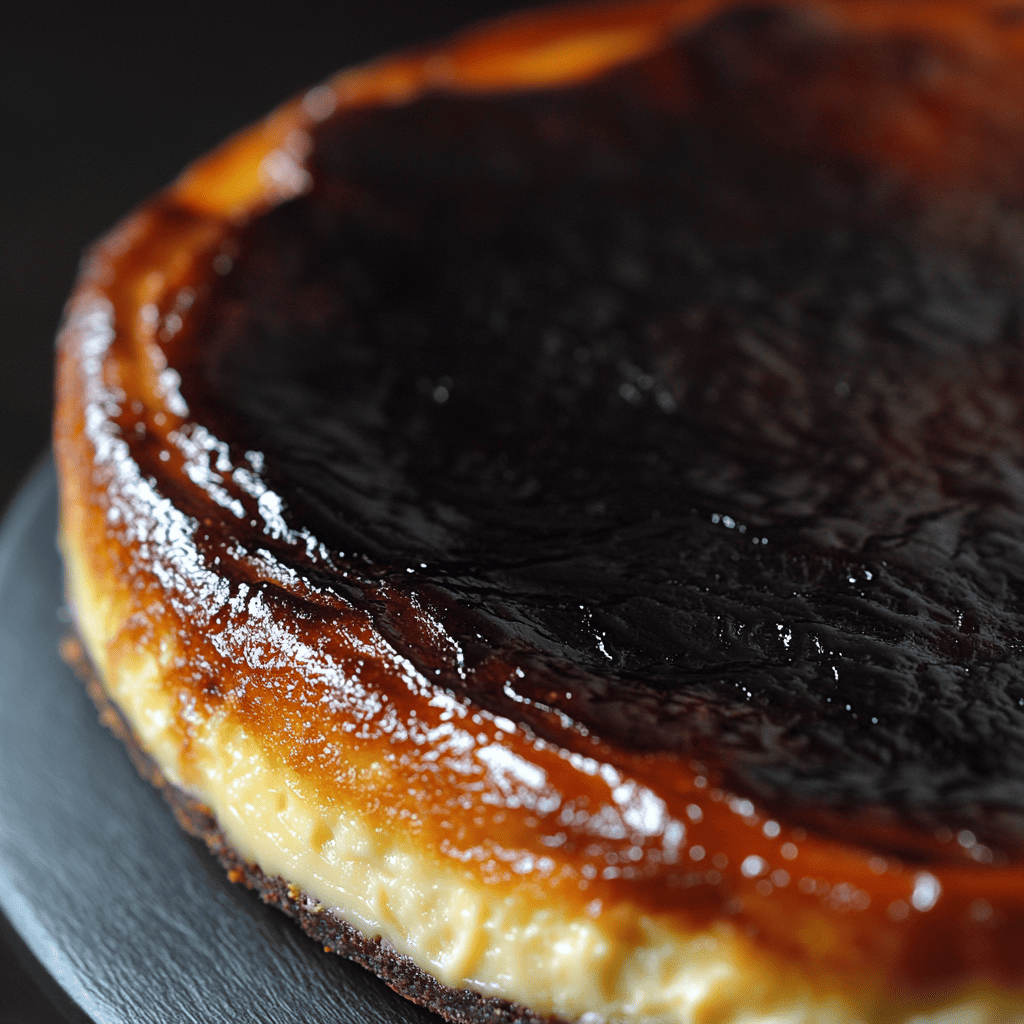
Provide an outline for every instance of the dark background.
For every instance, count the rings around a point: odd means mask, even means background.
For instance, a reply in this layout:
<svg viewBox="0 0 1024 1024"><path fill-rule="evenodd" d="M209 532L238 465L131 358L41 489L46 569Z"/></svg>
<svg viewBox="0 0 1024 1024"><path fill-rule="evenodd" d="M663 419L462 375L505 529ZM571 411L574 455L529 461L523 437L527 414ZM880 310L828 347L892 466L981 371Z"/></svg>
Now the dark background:
<svg viewBox="0 0 1024 1024"><path fill-rule="evenodd" d="M229 4L176 2L171 4L82 3L72 6L23 1L6 10L0 41L0 206L2 210L0 268L0 508L6 508L20 481L47 446L52 395L53 339L83 249L126 212L177 174L182 166L286 97L318 82L337 69L394 48L436 38L483 17L531 5L513 0L335 0L331 3ZM0 1024L46 1024L65 1020L33 984L0 926Z"/></svg>

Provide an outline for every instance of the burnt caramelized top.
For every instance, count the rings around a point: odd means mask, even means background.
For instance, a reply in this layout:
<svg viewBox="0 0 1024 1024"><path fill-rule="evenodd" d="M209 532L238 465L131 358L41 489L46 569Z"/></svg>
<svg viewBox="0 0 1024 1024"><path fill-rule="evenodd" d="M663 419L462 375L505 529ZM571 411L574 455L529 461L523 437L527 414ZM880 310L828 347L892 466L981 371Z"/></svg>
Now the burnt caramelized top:
<svg viewBox="0 0 1024 1024"><path fill-rule="evenodd" d="M948 992L982 978L1019 992L1024 980L1024 676L1021 665L1024 510L1024 22L1013 2L843 0L800 7L664 1L548 11L341 75L213 152L101 243L79 284L61 341L56 434L66 543L112 597L112 664L160 641L162 694L172 696L183 776L195 765L195 722L232 720L326 804L357 808L361 819L486 886L589 914L597 906L749 938L788 970L868 1004L908 988Z"/></svg>
<svg viewBox="0 0 1024 1024"><path fill-rule="evenodd" d="M622 747L711 757L742 790L812 815L825 808L970 829L1012 859L1024 852L1024 421L1024 241L1020 135L1005 138L999 123L967 123L949 144L979 138L999 153L967 175L960 167L898 168L852 150L845 137L868 128L804 109L839 72L868 78L882 103L967 73L959 56L909 41L838 40L800 13L733 11L656 55L584 87L486 98L429 95L400 108L344 112L319 130L311 163L313 189L242 231L234 266L172 354L192 416L237 447L263 452L266 478L287 500L286 514L340 553L353 577L323 581L360 603L359 575L414 594L440 615L468 660L444 666L442 684L505 716L521 717L521 700L474 686L473 664L500 655L526 671L523 691ZM388 637L415 661L422 655L382 606L365 602Z"/></svg>

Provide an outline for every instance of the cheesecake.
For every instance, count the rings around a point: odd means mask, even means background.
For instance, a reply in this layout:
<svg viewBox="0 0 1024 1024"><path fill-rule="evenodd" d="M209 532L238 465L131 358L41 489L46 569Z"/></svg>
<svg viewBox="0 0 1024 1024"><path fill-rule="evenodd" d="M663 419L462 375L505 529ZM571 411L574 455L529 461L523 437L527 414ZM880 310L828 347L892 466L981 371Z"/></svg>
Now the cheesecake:
<svg viewBox="0 0 1024 1024"><path fill-rule="evenodd" d="M321 943L368 966L400 992L456 1021L663 1024L1012 1024L1024 1019L1024 19L1010 2L652 0L528 12L338 74L229 140L118 225L87 256L59 337L55 437L67 595L104 718L234 880L258 889Z"/></svg>

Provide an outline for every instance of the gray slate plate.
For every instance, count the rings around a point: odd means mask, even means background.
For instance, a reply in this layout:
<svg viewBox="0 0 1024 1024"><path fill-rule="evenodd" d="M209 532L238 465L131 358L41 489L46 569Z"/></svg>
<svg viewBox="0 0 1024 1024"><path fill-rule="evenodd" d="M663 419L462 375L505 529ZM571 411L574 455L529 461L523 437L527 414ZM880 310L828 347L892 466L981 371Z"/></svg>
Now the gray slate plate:
<svg viewBox="0 0 1024 1024"><path fill-rule="evenodd" d="M405 1002L360 967L324 952L285 917L229 881L204 847L181 832L159 794L139 779L118 742L98 724L97 714L78 679L59 657L58 646L63 635L61 566L56 549L56 483L49 459L30 477L0 529L0 907L27 947L66 994L74 1016L99 1024L235 1024L249 1021L264 1024L440 1024L440 1018Z"/></svg>

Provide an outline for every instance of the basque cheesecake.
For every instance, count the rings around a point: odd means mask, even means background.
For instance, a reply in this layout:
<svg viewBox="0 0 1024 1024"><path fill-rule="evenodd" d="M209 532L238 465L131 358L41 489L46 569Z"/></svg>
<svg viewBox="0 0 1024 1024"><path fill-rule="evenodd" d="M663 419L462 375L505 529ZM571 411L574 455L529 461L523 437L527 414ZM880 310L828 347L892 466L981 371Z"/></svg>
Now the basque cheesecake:
<svg viewBox="0 0 1024 1024"><path fill-rule="evenodd" d="M396 989L454 1021L668 1024L1020 1024L1024 1003L1024 6L1008 0L652 0L527 13L337 75L226 142L117 227L89 253L60 331L55 436L68 599L104 714L192 832L204 838L235 879L257 888L320 942L369 966Z"/></svg>

